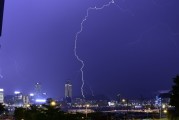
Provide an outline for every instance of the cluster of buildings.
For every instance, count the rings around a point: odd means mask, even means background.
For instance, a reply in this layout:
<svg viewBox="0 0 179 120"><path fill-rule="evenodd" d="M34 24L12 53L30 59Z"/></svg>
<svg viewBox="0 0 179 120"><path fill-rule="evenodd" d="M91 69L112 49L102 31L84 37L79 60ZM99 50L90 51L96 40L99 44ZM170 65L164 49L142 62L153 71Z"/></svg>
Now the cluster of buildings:
<svg viewBox="0 0 179 120"><path fill-rule="evenodd" d="M121 98L120 94L117 95L116 99L113 100L107 99L104 97L95 98L95 97L87 99L80 98L76 98L72 97L72 84L68 81L67 81L64 86L65 91L64 94L64 98L60 100L54 100L60 105L63 110L68 111L84 110L85 112L86 107L90 108L88 110L102 111L106 111L114 109L117 110L125 109L138 110L149 110L160 109L164 110L170 107L169 103L171 94L170 91L159 91L155 98L151 99L139 100L130 100L125 98ZM47 102L49 98L48 98L46 93L42 91L40 83L36 83L34 86L34 92L27 95L24 94L20 91L14 91L14 95L8 95L4 96L4 90L0 88L0 103L2 103L6 106L8 107L9 111L13 111L15 107L29 107L30 104L35 104L39 105L41 104L48 103Z"/></svg>
<svg viewBox="0 0 179 120"><path fill-rule="evenodd" d="M130 110L134 112L153 112L160 113L166 114L168 108L169 110L172 106L169 105L171 93L170 90L164 90L156 92L156 96L151 99L141 99L133 100L121 97L121 95L119 94L117 94L116 99L112 100L108 99L104 97L97 98L93 96L93 98L86 99L80 98L76 98L72 97L72 84L69 82L68 81L65 85L65 98L63 101L59 101L60 104L62 108L67 108L68 111L73 112L86 112L86 109L93 111L109 111L126 110Z"/></svg>
<svg viewBox="0 0 179 120"><path fill-rule="evenodd" d="M11 95L4 95L4 89L0 88L0 103L1 103L7 106L19 107L26 106L32 104L41 104L46 103L47 97L48 99L46 92L44 92L42 91L42 87L40 83L37 82L34 86L34 91L31 93L27 94L23 94L23 92L19 91L13 91L15 92ZM63 100L67 103L72 103L72 84L68 81L65 85L65 96Z"/></svg>
<svg viewBox="0 0 179 120"><path fill-rule="evenodd" d="M5 105L5 106L8 110L10 112L15 110L15 107L28 107L32 104L34 104L39 105L44 104L48 102L48 100L52 99L53 100L52 98L48 98L47 94L45 94L47 93L42 91L42 87L40 83L36 82L38 83L35 83L34 87L34 91L32 93L26 94L25 94L21 91L14 91L12 95L4 95L4 89L2 88L0 88L0 103L4 105ZM63 100L65 104L66 103L67 106L71 106L72 100L72 84L68 81L65 85L65 96ZM57 100L55 101L60 103L60 101Z"/></svg>
<svg viewBox="0 0 179 120"><path fill-rule="evenodd" d="M1 88L0 91L0 103L4 104L7 108L8 106L9 111L13 111L15 107L27 107L31 104L40 104L45 103L47 98L47 94L43 92L42 92L41 88L41 84L40 83L36 83L34 87L35 87L34 92L32 93L27 94L23 94L23 92L19 91L13 91L15 92L11 95L4 95L4 89Z"/></svg>

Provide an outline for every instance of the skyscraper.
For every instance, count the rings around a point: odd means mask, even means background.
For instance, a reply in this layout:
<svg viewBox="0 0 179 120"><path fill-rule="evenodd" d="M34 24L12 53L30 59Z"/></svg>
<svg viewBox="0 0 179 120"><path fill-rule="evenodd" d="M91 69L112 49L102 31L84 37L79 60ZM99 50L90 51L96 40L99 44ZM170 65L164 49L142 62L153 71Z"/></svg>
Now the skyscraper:
<svg viewBox="0 0 179 120"><path fill-rule="evenodd" d="M35 97L37 98L41 98L42 97L41 84L37 82L35 85Z"/></svg>
<svg viewBox="0 0 179 120"><path fill-rule="evenodd" d="M23 104L23 94L19 91L14 91L14 103L16 107L21 107Z"/></svg>
<svg viewBox="0 0 179 120"><path fill-rule="evenodd" d="M0 103L4 103L4 90L2 89L0 89Z"/></svg>
<svg viewBox="0 0 179 120"><path fill-rule="evenodd" d="M120 103L121 101L121 95L119 94L117 94L117 102Z"/></svg>
<svg viewBox="0 0 179 120"><path fill-rule="evenodd" d="M68 81L65 85L65 98L72 98L72 84Z"/></svg>

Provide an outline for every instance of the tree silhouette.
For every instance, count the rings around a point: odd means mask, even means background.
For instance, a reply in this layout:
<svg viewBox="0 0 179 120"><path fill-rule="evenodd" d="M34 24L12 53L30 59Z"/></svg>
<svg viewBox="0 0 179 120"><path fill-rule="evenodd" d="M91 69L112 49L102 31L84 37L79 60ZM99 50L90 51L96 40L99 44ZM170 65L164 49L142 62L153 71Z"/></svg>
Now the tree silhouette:
<svg viewBox="0 0 179 120"><path fill-rule="evenodd" d="M4 106L1 102L0 104L0 114L2 114L5 110Z"/></svg>
<svg viewBox="0 0 179 120"><path fill-rule="evenodd" d="M178 117L179 117L179 75L178 75L174 78L173 79L174 85L172 87L172 92L171 90L172 93L170 99L170 105L175 107L174 111L173 112L173 116Z"/></svg>
<svg viewBox="0 0 179 120"><path fill-rule="evenodd" d="M15 108L14 115L15 119L17 120L21 120L25 118L25 113L26 109L21 107L19 108Z"/></svg>

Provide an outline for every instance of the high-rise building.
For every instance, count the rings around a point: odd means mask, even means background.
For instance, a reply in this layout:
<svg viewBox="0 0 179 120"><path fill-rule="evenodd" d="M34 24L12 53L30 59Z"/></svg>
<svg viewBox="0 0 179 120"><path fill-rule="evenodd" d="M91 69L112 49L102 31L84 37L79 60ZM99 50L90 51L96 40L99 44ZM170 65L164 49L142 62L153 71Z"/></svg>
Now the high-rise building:
<svg viewBox="0 0 179 120"><path fill-rule="evenodd" d="M4 103L4 89L0 89L0 103Z"/></svg>
<svg viewBox="0 0 179 120"><path fill-rule="evenodd" d="M120 103L121 101L121 95L119 94L117 94L117 102Z"/></svg>
<svg viewBox="0 0 179 120"><path fill-rule="evenodd" d="M19 91L14 91L14 103L16 107L21 107L23 104L23 94Z"/></svg>
<svg viewBox="0 0 179 120"><path fill-rule="evenodd" d="M41 98L42 97L41 84L37 82L35 85L35 97L37 98Z"/></svg>
<svg viewBox="0 0 179 120"><path fill-rule="evenodd" d="M167 105L168 106L170 101L171 91L172 90L161 90L157 92L156 101L155 100L155 105L159 107L162 107L162 105Z"/></svg>
<svg viewBox="0 0 179 120"><path fill-rule="evenodd" d="M28 95L24 95L22 96L23 102L24 106L25 105L29 104L29 96Z"/></svg>
<svg viewBox="0 0 179 120"><path fill-rule="evenodd" d="M72 84L68 81L65 85L65 98L72 98Z"/></svg>

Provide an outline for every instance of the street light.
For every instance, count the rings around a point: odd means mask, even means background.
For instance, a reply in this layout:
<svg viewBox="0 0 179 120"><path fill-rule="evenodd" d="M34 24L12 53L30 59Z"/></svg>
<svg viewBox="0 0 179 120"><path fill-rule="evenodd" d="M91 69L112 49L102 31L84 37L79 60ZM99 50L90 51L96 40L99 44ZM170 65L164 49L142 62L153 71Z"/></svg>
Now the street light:
<svg viewBox="0 0 179 120"><path fill-rule="evenodd" d="M54 101L53 101L49 104L52 106L56 106L56 102Z"/></svg>
<svg viewBox="0 0 179 120"><path fill-rule="evenodd" d="M163 112L166 114L167 112L166 108Z"/></svg>
<svg viewBox="0 0 179 120"><path fill-rule="evenodd" d="M26 107L29 108L30 106L30 104L26 104Z"/></svg>
<svg viewBox="0 0 179 120"><path fill-rule="evenodd" d="M125 119L127 119L128 115L129 108L128 107L128 101L129 103L128 99L122 99L123 106L124 105L125 105L127 110L126 112ZM124 104L126 103L126 105Z"/></svg>
<svg viewBox="0 0 179 120"><path fill-rule="evenodd" d="M86 106L86 119L87 117L87 113L88 115L87 107L88 109L89 105L88 103Z"/></svg>
<svg viewBox="0 0 179 120"><path fill-rule="evenodd" d="M164 109L164 111L163 112L166 113L168 112L165 110L166 106L164 103L163 105L161 100L161 103L160 104L161 104L159 109L160 119L162 118L162 110Z"/></svg>
<svg viewBox="0 0 179 120"><path fill-rule="evenodd" d="M123 104L126 100L124 99L122 99Z"/></svg>
<svg viewBox="0 0 179 120"><path fill-rule="evenodd" d="M165 109L166 107L165 103L164 105L163 103L162 108Z"/></svg>

